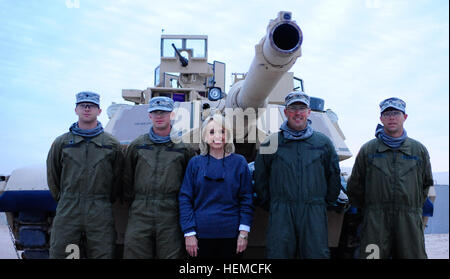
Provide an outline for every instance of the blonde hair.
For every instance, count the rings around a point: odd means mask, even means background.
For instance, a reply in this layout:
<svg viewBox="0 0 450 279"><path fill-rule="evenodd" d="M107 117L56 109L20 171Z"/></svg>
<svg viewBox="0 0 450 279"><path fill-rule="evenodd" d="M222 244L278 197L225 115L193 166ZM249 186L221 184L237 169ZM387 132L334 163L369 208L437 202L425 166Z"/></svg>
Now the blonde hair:
<svg viewBox="0 0 450 279"><path fill-rule="evenodd" d="M205 155L209 154L209 146L205 139L206 132L206 128L209 123L213 121L217 124L221 126L225 131L225 139L224 152L227 153L234 153L235 149L232 139L232 131L230 127L224 117L220 114L215 114L207 117L202 124L201 136L201 140L199 146L201 155Z"/></svg>

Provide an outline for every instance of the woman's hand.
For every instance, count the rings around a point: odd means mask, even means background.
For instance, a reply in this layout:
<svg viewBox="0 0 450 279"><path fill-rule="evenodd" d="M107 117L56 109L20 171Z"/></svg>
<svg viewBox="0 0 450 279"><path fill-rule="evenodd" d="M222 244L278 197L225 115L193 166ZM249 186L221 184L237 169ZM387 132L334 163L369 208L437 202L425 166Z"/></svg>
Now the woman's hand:
<svg viewBox="0 0 450 279"><path fill-rule="evenodd" d="M185 237L185 240L186 250L190 256L195 257L197 256L198 245L198 241L195 235L191 235L193 236L189 236Z"/></svg>
<svg viewBox="0 0 450 279"><path fill-rule="evenodd" d="M241 253L246 250L248 242L248 232L246 231L241 230L238 237L237 241L237 245L236 254Z"/></svg>

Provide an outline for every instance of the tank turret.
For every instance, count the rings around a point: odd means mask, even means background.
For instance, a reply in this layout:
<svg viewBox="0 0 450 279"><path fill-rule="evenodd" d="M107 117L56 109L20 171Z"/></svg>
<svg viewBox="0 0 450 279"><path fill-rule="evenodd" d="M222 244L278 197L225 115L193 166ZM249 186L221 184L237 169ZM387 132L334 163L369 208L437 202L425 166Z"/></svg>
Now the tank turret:
<svg viewBox="0 0 450 279"><path fill-rule="evenodd" d="M224 114L232 123L237 152L245 156L249 162L253 161L260 142L268 135L278 130L285 117L283 111L284 97L293 90L304 90L302 79L296 77L289 71L301 55L302 31L293 19L291 12L280 11L277 17L269 22L266 34L255 47L255 55L247 73L233 73L234 80L229 92L225 94L225 63L217 61L208 64L208 37L204 35L161 35L161 63L155 69L155 86L144 89L122 89L122 95L125 100L132 102L136 105L113 104L107 111L114 111L105 130L113 134L122 144L127 144L140 135L147 132L151 124L146 114L145 108L138 106L148 103L149 99L156 96L168 96L176 102L175 116L172 126L182 132L184 141L196 144L200 138L200 125L205 116L217 112ZM344 142L345 138L337 122L337 116L331 111L324 113L324 100L312 97L312 127L332 138L341 161L352 156Z"/></svg>

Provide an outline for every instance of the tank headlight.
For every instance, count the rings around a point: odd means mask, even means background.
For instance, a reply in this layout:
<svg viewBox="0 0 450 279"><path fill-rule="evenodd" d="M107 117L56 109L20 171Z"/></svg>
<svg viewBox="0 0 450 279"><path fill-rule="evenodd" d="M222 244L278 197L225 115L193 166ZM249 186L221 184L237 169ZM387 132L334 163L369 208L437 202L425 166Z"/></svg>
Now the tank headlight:
<svg viewBox="0 0 450 279"><path fill-rule="evenodd" d="M221 99L222 97L222 92L220 88L218 87L213 87L208 90L208 99L211 101L217 101Z"/></svg>

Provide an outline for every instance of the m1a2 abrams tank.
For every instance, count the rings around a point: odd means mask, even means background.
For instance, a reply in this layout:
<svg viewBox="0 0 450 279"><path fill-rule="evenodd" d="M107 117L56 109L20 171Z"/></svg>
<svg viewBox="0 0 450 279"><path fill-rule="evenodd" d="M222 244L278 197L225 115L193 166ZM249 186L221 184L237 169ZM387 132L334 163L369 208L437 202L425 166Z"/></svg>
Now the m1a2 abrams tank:
<svg viewBox="0 0 450 279"><path fill-rule="evenodd" d="M233 141L235 145L236 153L242 154L250 164L254 161L261 142L270 134L278 131L281 124L285 119L284 112L284 97L294 90L304 90L302 79L296 77L289 70L301 55L302 31L293 19L291 12L281 11L276 18L270 21L265 35L255 47L255 56L247 73L233 73L234 80L229 91L225 94L225 64L217 61L208 64L208 37L188 35L161 35L161 64L155 68L155 85L144 89L122 89L122 97L135 105L113 104L107 109L110 119L105 130L115 136L122 144L127 145L141 134L148 133L151 124L147 111L147 104L151 97L164 96L172 98L175 102L175 116L172 123L173 129L179 131L179 140L196 145L200 140L200 129L202 121L211 113L222 113L233 127ZM310 117L314 129L327 135L333 142L340 160L344 160L352 156L344 142L345 138L337 123L337 116L330 110L325 111L323 99L311 97L312 111ZM254 222L250 235L246 256L250 258L264 257L265 233L268 217L268 212L256 207ZM329 236L330 246L337 246L344 212L329 211ZM126 226L127 205L116 204L115 210L119 243L122 242Z"/></svg>
<svg viewBox="0 0 450 279"><path fill-rule="evenodd" d="M304 90L302 80L289 71L301 54L302 32L292 17L291 12L281 11L276 18L270 21L265 35L255 47L254 59L247 73L233 73L233 83L227 94L225 90L225 63L217 61L208 64L208 37L191 35L161 35L161 63L155 70L155 85L144 89L122 89L122 97L133 104L113 104L106 110L110 119L104 130L115 136L125 148L129 143L140 135L148 132L151 124L147 111L147 104L150 98L157 96L168 96L175 101L173 128L180 131L178 139L196 145L200 139L200 128L203 119L211 113L222 113L233 125L233 139L237 153L244 155L249 163L253 162L262 141L270 134L278 131L281 124L285 119L283 111L284 97L293 90ZM48 257L49 236L56 205L50 194L46 181L46 172L44 163L42 167L32 167L15 170L9 177L2 177L0 184L0 212L5 212L17 250L23 251L22 258L43 258ZM344 136L338 125L336 115L330 110L324 110L324 103L322 99L311 97L312 110L310 118L314 129L327 135L333 142L340 160L344 160L352 156L344 142ZM257 207L250 236L246 258L264 258L265 232L268 213ZM119 256L128 217L128 205L116 201L114 208ZM330 246L337 246L343 214L329 211L329 234ZM68 250L69 258L72 251Z"/></svg>

